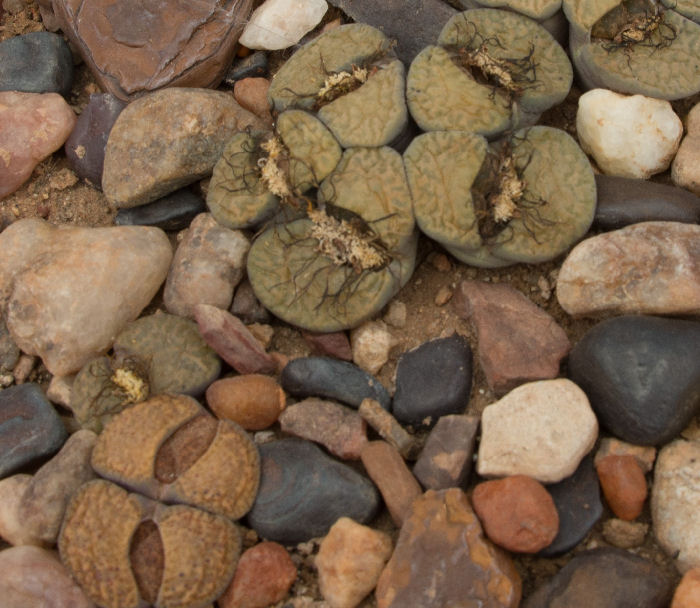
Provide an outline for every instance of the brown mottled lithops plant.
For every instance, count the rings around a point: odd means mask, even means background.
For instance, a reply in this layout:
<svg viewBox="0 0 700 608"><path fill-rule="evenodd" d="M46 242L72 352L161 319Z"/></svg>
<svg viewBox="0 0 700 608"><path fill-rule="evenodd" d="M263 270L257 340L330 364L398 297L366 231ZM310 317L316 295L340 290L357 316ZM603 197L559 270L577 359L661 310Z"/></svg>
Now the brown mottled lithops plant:
<svg viewBox="0 0 700 608"><path fill-rule="evenodd" d="M251 507L257 493L260 474L259 454L255 445L242 428L228 420L217 420L209 414L193 399L184 395L159 395L123 411L109 422L99 437L92 454L92 467L99 475L154 499L170 502L187 504L234 519L242 517Z"/></svg>
<svg viewBox="0 0 700 608"><path fill-rule="evenodd" d="M351 148L345 151L336 169L320 185L317 205L309 210L306 218L272 226L255 240L248 255L248 277L257 297L274 314L292 324L309 330L326 332L353 327L375 314L396 294L413 272L417 241L410 195L401 156L390 147L375 148Z"/></svg>
<svg viewBox="0 0 700 608"><path fill-rule="evenodd" d="M495 9L474 9L457 14L445 25L438 39L438 46L428 46L416 56L410 67L407 78L407 102L411 114L423 131L448 130L470 131L492 138L507 130L534 124L543 111L564 100L571 87L573 71L565 52L546 30L531 19L512 12Z"/></svg>
<svg viewBox="0 0 700 608"><path fill-rule="evenodd" d="M222 225L235 229L243 229L253 227L270 218L278 208L281 201L291 203L308 190L316 187L335 167L340 159L342 151L336 139L319 119L308 112L301 110L288 110L278 115L274 132L262 131L247 131L239 133L230 140L214 169L207 196L207 204L216 220Z"/></svg>
<svg viewBox="0 0 700 608"><path fill-rule="evenodd" d="M391 42L381 31L366 24L357 23L340 26L323 34L301 48L281 67L272 80L268 95L271 104L276 112L294 108L315 112L318 117L330 130L344 148L354 146L381 146L389 144L400 136L408 123L408 114L405 101L405 72L403 64L394 55Z"/></svg>
<svg viewBox="0 0 700 608"><path fill-rule="evenodd" d="M698 50L700 46L700 25L685 16L700 13L700 6L694 0L664 3L659 0L563 0L563 9L570 23L570 52L579 77L587 88L607 88L621 93L638 94L662 99L673 100L690 96L700 91L700 70L698 66Z"/></svg>
<svg viewBox="0 0 700 608"><path fill-rule="evenodd" d="M550 127L538 126L517 131L511 136L489 145L482 136L465 132L445 131L427 133L416 137L403 155L413 199L416 221L420 229L465 263L482 267L499 267L519 262L534 263L550 260L566 250L586 233L592 223L596 202L596 188L592 169L584 153L567 133Z"/></svg>
<svg viewBox="0 0 700 608"><path fill-rule="evenodd" d="M143 608L152 605L158 608L205 608L223 593L233 575L241 549L240 532L228 518L183 505L166 506L125 490L105 480L93 480L79 487L68 506L59 537L58 546L62 561L85 592L95 603L104 608Z"/></svg>

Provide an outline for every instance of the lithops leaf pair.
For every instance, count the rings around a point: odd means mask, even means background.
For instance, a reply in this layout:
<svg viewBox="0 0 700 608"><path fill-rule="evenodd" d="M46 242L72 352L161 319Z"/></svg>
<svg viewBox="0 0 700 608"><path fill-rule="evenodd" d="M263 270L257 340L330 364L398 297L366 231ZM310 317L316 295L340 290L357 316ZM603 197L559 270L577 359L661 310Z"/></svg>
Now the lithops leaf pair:
<svg viewBox="0 0 700 608"><path fill-rule="evenodd" d="M404 67L391 50L392 43L382 32L368 25L358 23L341 26L321 35L297 51L273 77L268 95L272 108L278 112L294 108L314 112L330 130L344 148L354 146L381 146L389 144L401 135L408 122L408 114L405 102L405 82Z"/></svg>
<svg viewBox="0 0 700 608"><path fill-rule="evenodd" d="M262 131L247 131L236 134L228 143L214 168L207 196L207 203L212 214L220 224L233 229L243 229L253 227L270 218L277 210L281 202L299 205L297 199L307 191L318 186L323 179L334 169L340 159L342 151L336 139L321 121L307 111L299 110L287 110L278 116L274 132Z"/></svg>
<svg viewBox="0 0 700 608"><path fill-rule="evenodd" d="M676 11L676 3L668 5L658 0L563 0L564 11L570 23L570 49L573 62L582 81L587 88L605 88L623 93L638 94L671 100L687 97L700 91L700 69L698 63L698 50L700 46L700 25L683 15L693 16L700 13L700 6L693 0L677 3L683 7Z"/></svg>
<svg viewBox="0 0 700 608"><path fill-rule="evenodd" d="M152 605L158 608L205 608L222 594L232 577L241 551L240 534L235 525L227 518L183 505L166 506L125 490L105 480L93 480L79 487L68 506L58 542L61 559L86 594L101 608L143 608Z"/></svg>
<svg viewBox="0 0 700 608"><path fill-rule="evenodd" d="M564 100L571 87L573 71L565 52L546 30L532 20L516 13L494 9L474 9L455 15L444 27L438 39L438 46L428 46L416 56L410 67L407 78L407 101L411 115L423 131L454 130L474 132L489 137L494 137L507 130L535 123L543 111Z"/></svg>
<svg viewBox="0 0 700 608"><path fill-rule="evenodd" d="M512 135L490 145L482 136L465 132L445 131L426 133L416 138L403 154L414 203L415 218L420 229L465 263L482 267L499 267L519 262L536 263L551 259L562 253L587 232L593 220L596 201L596 187L592 169L585 155L572 138L562 130L541 126L518 130Z"/></svg>
<svg viewBox="0 0 700 608"><path fill-rule="evenodd" d="M352 327L375 314L396 294L413 272L417 241L410 195L401 156L390 147L375 148L351 148L345 151L337 167L322 183L319 189L317 206L309 209L307 217L283 224L274 225L255 239L248 256L248 277L257 297L273 314L294 325L314 331L333 331Z"/></svg>

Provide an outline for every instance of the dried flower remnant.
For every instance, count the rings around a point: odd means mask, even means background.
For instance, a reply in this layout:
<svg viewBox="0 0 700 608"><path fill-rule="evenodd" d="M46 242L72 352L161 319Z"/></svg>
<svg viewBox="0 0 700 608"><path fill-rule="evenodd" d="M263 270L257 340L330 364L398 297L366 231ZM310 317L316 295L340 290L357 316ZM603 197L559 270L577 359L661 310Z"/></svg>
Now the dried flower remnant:
<svg viewBox="0 0 700 608"><path fill-rule="evenodd" d="M320 90L318 91L315 106L318 109L340 97L355 90L367 81L369 74L367 69L353 65L350 72L344 71L336 72L329 74Z"/></svg>
<svg viewBox="0 0 700 608"><path fill-rule="evenodd" d="M592 38L604 41L602 45L605 50L609 52L620 50L628 54L634 46L655 48L655 50L667 47L676 39L677 33L675 27L665 20L665 10L654 0L624 0L600 19L593 27L591 33Z"/></svg>
<svg viewBox="0 0 700 608"><path fill-rule="evenodd" d="M260 178L269 191L280 198L284 202L288 202L292 198L294 194L289 182L288 172L285 168L288 164L288 152L279 138L274 136L260 144L261 151L267 153L256 160L260 171Z"/></svg>

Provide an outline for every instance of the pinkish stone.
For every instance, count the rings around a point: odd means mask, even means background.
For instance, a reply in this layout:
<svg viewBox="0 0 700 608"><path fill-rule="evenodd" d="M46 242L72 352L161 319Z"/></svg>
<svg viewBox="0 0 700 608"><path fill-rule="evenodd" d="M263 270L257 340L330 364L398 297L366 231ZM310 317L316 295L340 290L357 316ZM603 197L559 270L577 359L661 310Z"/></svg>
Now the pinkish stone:
<svg viewBox="0 0 700 608"><path fill-rule="evenodd" d="M238 81L234 84L233 95L237 102L245 109L253 113L267 122L272 123L272 117L270 113L270 106L267 95L268 90L270 86L270 82L267 78L253 77L249 77Z"/></svg>
<svg viewBox="0 0 700 608"><path fill-rule="evenodd" d="M319 443L326 447L331 453L342 459L359 459L362 451L367 442L366 431L366 423L357 412L349 408L330 401L326 401L314 398L310 398L286 408L279 416L279 421L283 432Z"/></svg>
<svg viewBox="0 0 700 608"><path fill-rule="evenodd" d="M700 607L700 566L686 572L683 577L674 594L670 608L696 608Z"/></svg>
<svg viewBox="0 0 700 608"><path fill-rule="evenodd" d="M352 351L349 339L346 333L342 331L327 333L315 333L306 331L302 331L302 336L315 354L322 356L328 356L347 361L352 361Z"/></svg>
<svg viewBox="0 0 700 608"><path fill-rule="evenodd" d="M52 93L41 94L7 91L2 91L0 95L0 133L0 199L17 190L31 175L36 165L62 146L74 128L77 119L73 111L60 94Z"/></svg>
<svg viewBox="0 0 700 608"><path fill-rule="evenodd" d="M478 336L478 352L480 362L490 388L499 396L526 382L557 377L559 370L560 361L569 351L571 346L565 332L552 317L511 286L504 284L493 284L477 281L462 281L455 294L455 307L459 315L470 320Z"/></svg>

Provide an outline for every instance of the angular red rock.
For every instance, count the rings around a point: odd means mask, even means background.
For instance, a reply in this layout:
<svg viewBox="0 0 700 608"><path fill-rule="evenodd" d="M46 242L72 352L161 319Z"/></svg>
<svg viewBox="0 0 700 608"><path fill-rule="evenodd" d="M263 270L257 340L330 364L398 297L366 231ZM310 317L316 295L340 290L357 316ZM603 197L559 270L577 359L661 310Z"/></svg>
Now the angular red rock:
<svg viewBox="0 0 700 608"><path fill-rule="evenodd" d="M328 356L347 361L352 361L352 351L349 339L346 333L342 331L326 333L318 333L302 331L302 336L315 354L323 356Z"/></svg>
<svg viewBox="0 0 700 608"><path fill-rule="evenodd" d="M636 519L641 513L648 491L644 473L636 459L630 455L611 455L598 460L595 465L603 492L608 504L618 518L629 521Z"/></svg>

